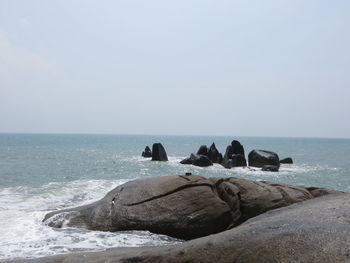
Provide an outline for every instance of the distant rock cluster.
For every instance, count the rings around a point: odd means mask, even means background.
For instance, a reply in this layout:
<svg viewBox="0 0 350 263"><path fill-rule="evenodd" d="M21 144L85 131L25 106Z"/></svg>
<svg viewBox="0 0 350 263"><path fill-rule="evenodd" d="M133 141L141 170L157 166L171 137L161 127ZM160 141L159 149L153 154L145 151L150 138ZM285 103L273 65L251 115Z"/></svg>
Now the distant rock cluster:
<svg viewBox="0 0 350 263"><path fill-rule="evenodd" d="M190 157L186 158L180 162L181 164L198 166L201 167L206 167L211 166L215 163L221 164L224 168L230 169L236 167L244 167L249 166L261 168L262 171L266 171L275 172L279 171L280 164L292 164L293 162L292 158L288 157L280 160L278 154L274 152L265 150L252 150L248 155L248 162L247 162L243 145L239 141L233 140L230 145L227 146L224 156L218 151L214 142L212 144L209 148L205 145L200 146L196 154L192 153ZM154 143L151 150L148 145L142 153L142 156L146 158L152 158L152 161L168 161L167 153L161 143Z"/></svg>

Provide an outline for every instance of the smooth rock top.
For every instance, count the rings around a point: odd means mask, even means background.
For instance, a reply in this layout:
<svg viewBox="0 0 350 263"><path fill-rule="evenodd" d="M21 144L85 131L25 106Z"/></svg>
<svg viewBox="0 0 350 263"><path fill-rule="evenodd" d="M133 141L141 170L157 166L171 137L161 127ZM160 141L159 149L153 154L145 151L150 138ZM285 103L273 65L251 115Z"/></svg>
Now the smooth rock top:
<svg viewBox="0 0 350 263"><path fill-rule="evenodd" d="M248 161L250 166L258 167L262 167L266 165L270 165L277 166L279 169L280 165L279 158L277 154L273 152L264 150L253 150L249 153L248 157Z"/></svg>
<svg viewBox="0 0 350 263"><path fill-rule="evenodd" d="M145 230L187 240L217 233L238 225L250 218L270 210L289 205L294 203L313 198L313 194L305 188L277 183L251 181L237 178L208 178L192 175L182 175L178 176L162 176L133 180L117 187L111 191L102 199L89 205L54 212L47 214L44 220L49 226L58 227L65 225L103 231ZM317 191L318 187L312 189L318 196L328 194L328 190Z"/></svg>

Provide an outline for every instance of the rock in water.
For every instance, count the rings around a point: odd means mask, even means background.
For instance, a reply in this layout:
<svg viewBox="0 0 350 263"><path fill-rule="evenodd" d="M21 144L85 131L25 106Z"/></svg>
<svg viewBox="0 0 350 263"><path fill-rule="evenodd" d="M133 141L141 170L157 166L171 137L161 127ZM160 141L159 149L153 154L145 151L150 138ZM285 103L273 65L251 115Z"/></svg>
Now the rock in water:
<svg viewBox="0 0 350 263"><path fill-rule="evenodd" d="M190 157L185 159L180 162L182 164L190 164L201 167L207 167L213 165L213 164L209 159L207 156L203 155L199 155L191 154L191 156Z"/></svg>
<svg viewBox="0 0 350 263"><path fill-rule="evenodd" d="M148 147L150 146L146 146L144 151L142 153L142 157L149 158L153 157L152 156L152 152L150 148Z"/></svg>
<svg viewBox="0 0 350 263"><path fill-rule="evenodd" d="M261 150L254 150L250 152L248 156L249 165L252 166L257 167L261 167L261 168L266 165L270 165L277 166L279 169L280 165L279 158L277 154L273 152L269 151Z"/></svg>
<svg viewBox="0 0 350 263"><path fill-rule="evenodd" d="M243 147L239 141L235 140L234 139L231 143L232 149L232 154L240 154L244 156L245 157L244 147Z"/></svg>
<svg viewBox="0 0 350 263"><path fill-rule="evenodd" d="M238 225L248 219L270 210L313 198L313 194L303 187L275 183L251 181L237 178L208 178L192 175L181 175L179 176L161 176L134 180L119 186L111 191L102 199L91 204L75 208L52 212L46 215L44 220L51 226L56 227L68 226L86 228L91 230L108 231L145 230L187 240L216 233ZM330 193L327 189L318 190L314 188L311 190L319 196Z"/></svg>
<svg viewBox="0 0 350 263"><path fill-rule="evenodd" d="M197 155L203 155L208 156L208 147L206 145L202 145L202 147L201 145L197 152Z"/></svg>
<svg viewBox="0 0 350 263"><path fill-rule="evenodd" d="M212 143L212 144L209 149L208 154L208 158L209 158L211 162L216 163L220 163L220 158L219 154L220 154L215 145L215 143Z"/></svg>
<svg viewBox="0 0 350 263"><path fill-rule="evenodd" d="M279 167L272 165L264 165L261 170L264 171L274 172L278 172L279 171Z"/></svg>
<svg viewBox="0 0 350 263"><path fill-rule="evenodd" d="M293 159L289 157L288 157L286 158L285 158L281 160L280 159L280 163L285 164L293 164Z"/></svg>
<svg viewBox="0 0 350 263"><path fill-rule="evenodd" d="M160 143L154 143L152 147L152 161L168 161L167 153L166 152L162 144Z"/></svg>

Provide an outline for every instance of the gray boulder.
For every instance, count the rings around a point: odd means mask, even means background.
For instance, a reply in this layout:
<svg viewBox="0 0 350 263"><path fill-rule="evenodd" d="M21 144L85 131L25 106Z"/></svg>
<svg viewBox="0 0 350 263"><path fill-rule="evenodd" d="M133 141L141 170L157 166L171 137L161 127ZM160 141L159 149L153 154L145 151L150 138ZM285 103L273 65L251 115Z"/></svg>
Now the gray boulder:
<svg viewBox="0 0 350 263"><path fill-rule="evenodd" d="M261 168L266 165L270 165L277 166L279 169L280 165L279 158L277 154L273 152L269 151L261 150L252 150L249 154L248 156L249 166L257 167L261 167Z"/></svg>
<svg viewBox="0 0 350 263"><path fill-rule="evenodd" d="M117 187L111 191L103 198L95 203L75 208L52 212L46 215L44 221L49 225L53 227L71 226L103 231L145 230L187 240L217 233L238 225L250 218L270 210L289 205L294 203L313 198L312 193L303 187L267 182L257 182L236 178L207 178L193 175L165 176L134 180ZM318 192L318 195L327 194L327 188L322 192ZM312 191L317 192L315 187Z"/></svg>
<svg viewBox="0 0 350 263"><path fill-rule="evenodd" d="M181 263L196 262L209 263L213 262L222 263L256 263L279 262L283 263L296 262L312 262L321 263L350 262L350 194L338 194L312 199L286 207L270 211L247 221L236 228L217 234L174 245L159 247L115 248L100 252L87 252L49 257L26 261L34 263L81 262L87 263L98 262L107 262L124 263L128 262L151 263Z"/></svg>
<svg viewBox="0 0 350 263"><path fill-rule="evenodd" d="M168 161L167 153L166 152L162 144L160 143L154 143L152 147L152 161Z"/></svg>

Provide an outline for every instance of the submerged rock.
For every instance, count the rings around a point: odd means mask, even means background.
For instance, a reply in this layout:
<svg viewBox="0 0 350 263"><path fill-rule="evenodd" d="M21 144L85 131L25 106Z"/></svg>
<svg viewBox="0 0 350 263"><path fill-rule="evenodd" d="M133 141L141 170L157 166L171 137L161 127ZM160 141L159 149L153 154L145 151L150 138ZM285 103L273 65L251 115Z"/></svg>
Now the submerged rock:
<svg viewBox="0 0 350 263"><path fill-rule="evenodd" d="M182 175L178 176L164 176L141 179L128 182L115 188L100 200L91 204L75 208L52 212L46 215L44 220L49 225L55 227L70 226L102 231L147 230L153 232L187 240L217 233L238 225L250 218L270 210L313 198L313 194L303 187L267 182L258 182L235 178L208 178L192 175ZM317 195L329 193L325 189ZM315 187L312 192L317 192Z"/></svg>
<svg viewBox="0 0 350 263"><path fill-rule="evenodd" d="M249 165L255 167L261 167L261 168L266 165L270 165L280 167L280 164L278 155L275 153L270 151L260 150L254 150L250 152L248 156Z"/></svg>
<svg viewBox="0 0 350 263"><path fill-rule="evenodd" d="M152 161L168 161L167 153L166 152L162 144L160 143L154 143L152 147Z"/></svg>
<svg viewBox="0 0 350 263"><path fill-rule="evenodd" d="M147 158L151 158L152 156L152 152L150 148L148 147L150 146L146 146L144 151L142 153L142 157Z"/></svg>

